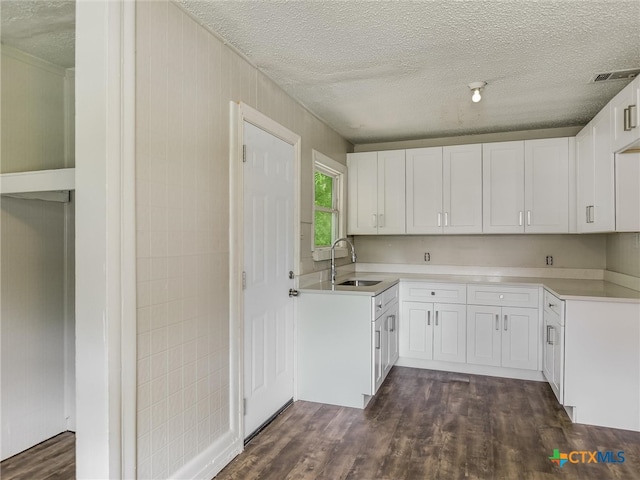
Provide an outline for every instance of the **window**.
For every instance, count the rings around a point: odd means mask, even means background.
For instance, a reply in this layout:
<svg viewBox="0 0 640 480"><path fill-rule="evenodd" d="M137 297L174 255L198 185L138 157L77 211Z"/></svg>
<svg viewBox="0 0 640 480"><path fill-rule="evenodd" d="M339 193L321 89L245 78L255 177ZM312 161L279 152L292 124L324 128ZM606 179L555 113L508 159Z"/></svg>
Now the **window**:
<svg viewBox="0 0 640 480"><path fill-rule="evenodd" d="M312 245L313 257L316 261L330 259L330 246L334 241L344 235L345 231L344 223L344 197L346 170L345 166L314 150L313 154L314 162L314 170L313 233ZM345 248L336 249L336 257L346 256L347 252Z"/></svg>

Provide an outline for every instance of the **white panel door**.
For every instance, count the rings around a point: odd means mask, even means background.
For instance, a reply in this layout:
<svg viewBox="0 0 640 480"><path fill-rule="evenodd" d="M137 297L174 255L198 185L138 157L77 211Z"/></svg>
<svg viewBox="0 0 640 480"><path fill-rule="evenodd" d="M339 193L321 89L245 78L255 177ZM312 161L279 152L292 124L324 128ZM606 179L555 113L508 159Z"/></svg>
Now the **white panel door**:
<svg viewBox="0 0 640 480"><path fill-rule="evenodd" d="M443 152L443 210L444 222L443 232L450 234L482 233L482 148L481 144L444 147Z"/></svg>
<svg viewBox="0 0 640 480"><path fill-rule="evenodd" d="M467 363L483 365L500 366L501 362L501 323L500 319L501 307L487 306L469 305L467 308Z"/></svg>
<svg viewBox="0 0 640 480"><path fill-rule="evenodd" d="M406 229L409 234L433 234L442 233L443 217L442 203L443 199L443 188L442 163L443 147L438 147L413 149L406 150Z"/></svg>
<svg viewBox="0 0 640 480"><path fill-rule="evenodd" d="M458 362L463 363L466 361L466 305L435 304L434 309L435 315L434 322L433 345L433 360Z"/></svg>
<svg viewBox="0 0 640 480"><path fill-rule="evenodd" d="M507 367L536 370L538 363L538 344L539 320L538 309L509 307L502 307L502 366Z"/></svg>
<svg viewBox="0 0 640 480"><path fill-rule="evenodd" d="M399 331L399 357L431 360L433 357L433 304L421 302L406 302L402 302Z"/></svg>
<svg viewBox="0 0 640 480"><path fill-rule="evenodd" d="M244 431L245 437L251 434L293 397L293 301L288 295L289 288L293 287L293 280L289 279L289 271L293 270L294 256L294 226L293 221L294 199L294 151L293 146L245 121L244 126L244 143L246 147L246 162L244 166L244 257L246 277L246 287L244 294L244 386L245 403Z"/></svg>
<svg viewBox="0 0 640 480"><path fill-rule="evenodd" d="M378 212L377 233L382 235L393 234L402 234L406 233L405 180L405 150L388 151L378 152L377 156L378 162Z"/></svg>
<svg viewBox="0 0 640 480"><path fill-rule="evenodd" d="M483 144L483 233L524 233L524 142L520 141Z"/></svg>
<svg viewBox="0 0 640 480"><path fill-rule="evenodd" d="M525 231L531 233L569 233L569 155L569 138L555 138L553 139L529 140L525 142Z"/></svg>
<svg viewBox="0 0 640 480"><path fill-rule="evenodd" d="M348 167L348 190L347 194L348 200L348 234L376 234L378 223L378 175L377 152L361 152L349 154L347 159Z"/></svg>

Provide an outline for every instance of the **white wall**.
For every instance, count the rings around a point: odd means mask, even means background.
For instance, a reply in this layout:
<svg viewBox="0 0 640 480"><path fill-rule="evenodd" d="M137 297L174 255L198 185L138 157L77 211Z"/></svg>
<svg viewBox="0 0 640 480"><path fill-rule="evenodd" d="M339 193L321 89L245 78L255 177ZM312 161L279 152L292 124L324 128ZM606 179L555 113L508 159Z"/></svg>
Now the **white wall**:
<svg viewBox="0 0 640 480"><path fill-rule="evenodd" d="M302 229L305 237L302 241L302 271L313 271L309 239L311 219L312 149L316 149L343 163L351 146L334 132L285 94L268 79L170 1L137 2L137 75L136 106L137 114L136 149L138 360L138 478L168 478L182 467L183 472L215 459L225 447L225 435L230 431L229 388L229 149L230 101L243 101L302 136Z"/></svg>
<svg viewBox="0 0 640 480"><path fill-rule="evenodd" d="M73 229L73 205L1 197L1 271L0 275L2 306L0 331L2 338L1 360L2 368L0 399L2 406L2 458L12 455L63 431L74 428L75 367L73 357L75 347L73 290L74 286L73 271L74 244ZM68 144L65 140L65 117L73 108L73 90L63 69L16 50L2 46L2 146L1 169L3 173L73 166L73 155L67 151Z"/></svg>
<svg viewBox="0 0 640 480"><path fill-rule="evenodd" d="M632 276L640 277L640 233L635 232L633 233L615 233L607 235L606 252L606 256L607 270Z"/></svg>

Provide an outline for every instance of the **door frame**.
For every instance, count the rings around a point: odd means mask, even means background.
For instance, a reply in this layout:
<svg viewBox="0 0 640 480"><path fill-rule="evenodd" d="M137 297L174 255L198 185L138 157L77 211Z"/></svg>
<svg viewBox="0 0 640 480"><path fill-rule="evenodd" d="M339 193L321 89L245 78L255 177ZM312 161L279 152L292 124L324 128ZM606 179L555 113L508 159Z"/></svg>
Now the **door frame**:
<svg viewBox="0 0 640 480"><path fill-rule="evenodd" d="M293 172L294 186L293 227L295 240L293 245L295 285L297 288L300 258L300 197L301 137L245 103L230 101L230 114L231 115L229 169L230 176L229 209L230 220L229 241L230 265L229 269L230 359L230 410L231 430L236 447L240 450L244 450L244 414L243 409L244 387L244 295L242 285L242 273L244 262L244 226L243 156L244 122L248 122L286 142L294 147ZM294 382L294 400L297 399L297 360L296 321L297 317L296 306L294 301L294 364L293 368Z"/></svg>

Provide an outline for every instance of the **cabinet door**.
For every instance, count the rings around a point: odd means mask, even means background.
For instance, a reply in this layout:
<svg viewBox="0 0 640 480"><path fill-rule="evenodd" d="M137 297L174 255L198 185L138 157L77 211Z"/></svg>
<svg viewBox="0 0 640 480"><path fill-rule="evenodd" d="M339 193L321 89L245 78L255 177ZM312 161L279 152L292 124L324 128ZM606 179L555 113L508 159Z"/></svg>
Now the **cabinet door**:
<svg viewBox="0 0 640 480"><path fill-rule="evenodd" d="M466 307L462 305L434 304L434 310L435 316L434 320L433 347L433 359L435 360L465 363L466 359Z"/></svg>
<svg viewBox="0 0 640 480"><path fill-rule="evenodd" d="M373 375L374 393L378 390L384 379L384 365L387 354L386 348L387 338L386 330L384 327L384 322L386 318L383 314L372 324L373 332Z"/></svg>
<svg viewBox="0 0 640 480"><path fill-rule="evenodd" d="M616 204L616 231L623 232L640 232L640 153L627 153L625 154L617 154L615 161L615 172L616 180L615 184Z"/></svg>
<svg viewBox="0 0 640 480"><path fill-rule="evenodd" d="M469 305L467 308L467 363L483 365L500 366L501 362L501 318L501 307Z"/></svg>
<svg viewBox="0 0 640 480"><path fill-rule="evenodd" d="M399 324L399 356L405 358L409 358L429 360L433 359L433 303L417 302L406 302L402 302L400 321Z"/></svg>
<svg viewBox="0 0 640 480"><path fill-rule="evenodd" d="M590 206L594 204L594 167L593 136L592 123L588 123L576 136L576 165L577 187L577 231L582 233L589 231L590 227L589 217L590 213Z"/></svg>
<svg viewBox="0 0 640 480"><path fill-rule="evenodd" d="M553 357L553 381L552 388L558 400L562 404L564 404L564 331L560 324L556 319L552 324L552 329L550 329L550 340L552 341Z"/></svg>
<svg viewBox="0 0 640 480"><path fill-rule="evenodd" d="M378 213L377 208L378 169L376 152L349 153L347 160L348 166L348 234L377 234Z"/></svg>
<svg viewBox="0 0 640 480"><path fill-rule="evenodd" d="M420 234L433 234L442 233L443 218L442 199L443 180L442 169L442 147L414 149L406 150L406 223L407 233Z"/></svg>
<svg viewBox="0 0 640 480"><path fill-rule="evenodd" d="M569 233L569 199L568 195L569 185L569 138L556 138L525 141L525 231L532 233Z"/></svg>
<svg viewBox="0 0 640 480"><path fill-rule="evenodd" d="M552 330L553 326L553 313L545 309L543 315L543 331L544 335L543 340L544 343L543 348L543 373L553 390L555 384L554 375L555 370L554 365L554 353L553 334Z"/></svg>
<svg viewBox="0 0 640 480"><path fill-rule="evenodd" d="M475 145L467 145L444 147L443 152L443 201L444 233L455 234L482 233L482 147L479 143Z"/></svg>
<svg viewBox="0 0 640 480"><path fill-rule="evenodd" d="M387 340L387 353L384 367L385 375L389 372L398 359L399 355L398 317L399 311L399 303L394 304L385 315L386 320Z"/></svg>
<svg viewBox="0 0 640 480"><path fill-rule="evenodd" d="M538 338L539 326L538 309L507 307L502 307L502 366L507 367L536 370L538 365Z"/></svg>
<svg viewBox="0 0 640 480"><path fill-rule="evenodd" d="M614 169L614 156L611 141L611 128L608 108L604 109L593 119L594 161L594 203L591 211L590 226L589 231L600 232L615 231L615 216Z"/></svg>
<svg viewBox="0 0 640 480"><path fill-rule="evenodd" d="M524 141L483 144L483 233L524 233Z"/></svg>
<svg viewBox="0 0 640 480"><path fill-rule="evenodd" d="M640 107L637 96L640 89L640 77L629 84L612 99L610 103L611 112L612 146L614 152L619 151L640 138L640 126L638 122L638 112Z"/></svg>
<svg viewBox="0 0 640 480"><path fill-rule="evenodd" d="M377 212L378 213L377 230L377 234L402 234L406 233L405 184L405 150L396 150L392 151L377 152L378 167Z"/></svg>

